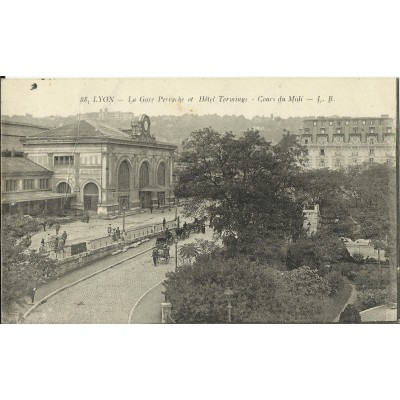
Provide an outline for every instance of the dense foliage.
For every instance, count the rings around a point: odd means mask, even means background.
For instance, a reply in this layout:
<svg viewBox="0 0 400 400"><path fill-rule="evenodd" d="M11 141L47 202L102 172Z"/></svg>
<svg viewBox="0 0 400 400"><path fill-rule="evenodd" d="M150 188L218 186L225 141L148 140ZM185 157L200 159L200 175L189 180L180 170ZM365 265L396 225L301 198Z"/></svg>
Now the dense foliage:
<svg viewBox="0 0 400 400"><path fill-rule="evenodd" d="M245 257L226 258L222 252L216 251L205 255L199 254L194 264L181 267L176 273L168 273L164 284L166 288L165 293L168 299L173 305L172 316L177 323L223 323L228 321L227 306L227 299L224 293L227 288L233 289L234 294L232 298L232 316L233 322L261 323L268 322L321 322L324 304L331 290L327 281L318 275L316 271L306 267L300 268L294 271L281 272L271 266L253 262Z"/></svg>
<svg viewBox="0 0 400 400"><path fill-rule="evenodd" d="M309 237L303 236L291 244L288 248L286 265L288 269L294 269L304 265L314 268L320 269L327 265L335 264L349 259L349 254L339 237L323 230L323 231Z"/></svg>
<svg viewBox="0 0 400 400"><path fill-rule="evenodd" d="M292 135L286 133L275 147L264 140L257 131L249 130L238 138L231 133L221 134L209 128L196 131L184 142L177 195L190 198L186 211L187 216L208 217L214 230L223 237L224 248L217 258L201 260L201 250L189 246L186 250L187 262L191 264L186 271L170 276L167 282L167 290L171 298L175 315L178 321L202 322L217 322L226 319L225 300L220 296L228 285L236 285L235 322L297 322L320 321L326 301L333 303L345 286L344 276L354 281L360 294L360 307L382 301L383 297L377 291L386 291L388 280L361 272L363 259L357 264L349 254L341 238L370 239L376 248L390 256L391 270L395 267L395 171L391 166L372 163L340 170L305 170L301 168L305 158L304 148L298 145ZM321 223L315 235L307 236L302 230L303 221L302 208L306 204L320 204ZM249 293L239 285L237 278L244 276L244 288L247 277L242 269L249 273L260 274L259 282L263 282L268 274L268 293L263 292L262 286L254 288L260 297L249 303L242 300ZM307 294L307 281L317 280L312 284L322 290L322 294L315 290L312 295ZM379 260L371 260L370 268L374 272L383 262ZM202 279L191 279L195 269L201 269ZM373 299L366 294L366 290L375 290ZM196 315L197 306L202 310L201 316ZM220 270L218 277L213 275Z"/></svg>
<svg viewBox="0 0 400 400"><path fill-rule="evenodd" d="M2 286L1 290L2 310L5 312L11 311L15 304L22 304L30 289L37 287L46 279L54 275L56 269L55 262L42 253L28 250L30 243L30 238L29 234L35 231L38 227L36 221L30 217L14 215L13 217L2 217L1 236L2 249L1 272L1 280Z"/></svg>
<svg viewBox="0 0 400 400"><path fill-rule="evenodd" d="M187 214L200 216L205 214L209 217L214 230L223 236L225 243L233 252L232 257L237 253L252 254L258 239L271 239L296 237L302 232L302 206L294 195L295 177L302 161L303 148L297 144L293 135L285 135L277 145L273 146L259 135L258 131L248 130L239 138L230 133L221 134L211 129L207 128L192 133L189 139L184 142L181 163L184 167L179 176L179 181L176 191L178 196L192 198L186 209Z"/></svg>

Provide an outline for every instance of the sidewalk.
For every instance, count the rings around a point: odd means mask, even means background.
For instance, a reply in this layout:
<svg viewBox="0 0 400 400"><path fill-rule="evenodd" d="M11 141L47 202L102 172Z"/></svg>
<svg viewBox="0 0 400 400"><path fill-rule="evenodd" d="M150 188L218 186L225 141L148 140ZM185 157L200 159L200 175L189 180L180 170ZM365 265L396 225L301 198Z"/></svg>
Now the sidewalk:
<svg viewBox="0 0 400 400"><path fill-rule="evenodd" d="M356 288L354 284L350 284L350 285L352 289L349 299L347 301L340 312L335 318L333 321L334 322L339 322L341 313L342 313L349 303L350 304L355 304L355 303L357 299L357 292Z"/></svg>
<svg viewBox="0 0 400 400"><path fill-rule="evenodd" d="M60 237L65 230L68 236L66 243L67 246L73 244L92 240L108 236L107 229L110 223L113 229L119 227L122 232L124 218L120 216L113 220L105 220L97 218L92 218L89 223L77 221L61 225L59 235ZM162 223L164 217L167 221L171 221L175 219L175 207L170 211L166 210L162 211L154 210L152 214L148 209L143 213L131 215L125 217L125 230L128 231L140 227ZM41 247L41 241L43 237L46 240L47 235L55 236L55 226L34 234L31 239L32 241L30 248L37 250ZM182 224L184 222L183 217L179 214L183 207L178 207L178 215Z"/></svg>

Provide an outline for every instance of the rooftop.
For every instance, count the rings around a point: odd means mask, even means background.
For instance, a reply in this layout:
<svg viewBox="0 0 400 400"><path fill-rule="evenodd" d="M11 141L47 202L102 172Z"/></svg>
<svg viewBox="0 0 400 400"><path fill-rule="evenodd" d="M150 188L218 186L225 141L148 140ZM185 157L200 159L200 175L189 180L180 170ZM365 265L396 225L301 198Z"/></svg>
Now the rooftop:
<svg viewBox="0 0 400 400"><path fill-rule="evenodd" d="M23 157L1 157L1 174L6 175L37 174L42 174L44 173L53 174L52 170L47 169L27 158Z"/></svg>
<svg viewBox="0 0 400 400"><path fill-rule="evenodd" d="M129 134L123 132L101 123L90 120L82 120L74 123L49 130L45 132L41 132L31 135L28 139L38 139L42 138L49 139L69 139L92 138L111 138L116 139L129 140L130 138Z"/></svg>
<svg viewBox="0 0 400 400"><path fill-rule="evenodd" d="M40 129L47 130L51 129L50 127L37 125L29 123L15 121L3 120L2 118L1 123L2 124L8 125L21 126L28 127Z"/></svg>
<svg viewBox="0 0 400 400"><path fill-rule="evenodd" d="M365 120L388 119L392 120L393 118L389 117L389 115L382 115L380 116L372 116L354 117L346 116L342 117L338 116L327 116L329 117L321 116L315 117L313 116L305 118L304 119L303 121L325 120Z"/></svg>
<svg viewBox="0 0 400 400"><path fill-rule="evenodd" d="M114 128L102 122L91 120L81 120L74 123L52 129L45 132L39 132L31 135L22 142L28 144L29 144L36 140L59 140L66 141L71 140L75 142L83 141L86 139L94 139L106 141L110 139L128 141L136 145L147 146L167 146L175 148L177 146L171 144L156 142L147 142L147 140L139 140L137 141L132 138L129 132Z"/></svg>

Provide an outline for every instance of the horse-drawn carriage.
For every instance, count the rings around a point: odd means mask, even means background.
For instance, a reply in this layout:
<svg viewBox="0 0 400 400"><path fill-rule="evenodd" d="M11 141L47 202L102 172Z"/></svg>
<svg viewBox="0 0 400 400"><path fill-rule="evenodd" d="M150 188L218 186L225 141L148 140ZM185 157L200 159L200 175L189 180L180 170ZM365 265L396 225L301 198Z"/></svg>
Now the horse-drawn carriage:
<svg viewBox="0 0 400 400"><path fill-rule="evenodd" d="M168 231L167 231L162 234L156 237L156 245L152 256L154 260L155 257L155 263L158 263L159 259L163 259L166 264L169 262L170 258L170 246L173 242L173 236L172 232Z"/></svg>
<svg viewBox="0 0 400 400"><path fill-rule="evenodd" d="M183 240L184 239L189 238L190 234L190 232L189 230L184 228L185 227L181 227L176 229L176 235L179 239Z"/></svg>
<svg viewBox="0 0 400 400"><path fill-rule="evenodd" d="M194 222L186 224L186 222L183 227L183 228L187 230L189 232L194 232L199 233L203 231L204 231L205 227L206 218L204 217L200 219L196 218L195 218Z"/></svg>
<svg viewBox="0 0 400 400"><path fill-rule="evenodd" d="M166 244L170 245L171 244L173 243L173 234L171 231L167 230L166 231L156 237L156 247Z"/></svg>

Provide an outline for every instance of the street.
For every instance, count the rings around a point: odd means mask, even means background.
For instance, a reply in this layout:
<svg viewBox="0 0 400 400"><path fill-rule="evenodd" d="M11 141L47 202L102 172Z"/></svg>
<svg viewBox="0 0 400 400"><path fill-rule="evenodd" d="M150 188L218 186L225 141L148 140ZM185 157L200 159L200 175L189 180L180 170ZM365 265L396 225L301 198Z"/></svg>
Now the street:
<svg viewBox="0 0 400 400"><path fill-rule="evenodd" d="M25 323L120 323L127 323L131 309L140 297L149 289L164 279L166 272L175 270L175 258L171 258L169 264L159 263L157 268L153 267L150 248L146 253L133 258L73 286L57 294L35 309L26 319ZM178 253L180 245L194 241L196 237L211 240L213 230L207 229L206 234L193 234L190 238L178 243ZM114 263L115 259L111 257L93 263L98 270ZM171 245L171 256L174 257L175 248ZM134 249L137 253L147 248ZM125 258L134 253L126 253ZM148 242L154 244L155 238ZM68 275L64 278L69 279Z"/></svg>

